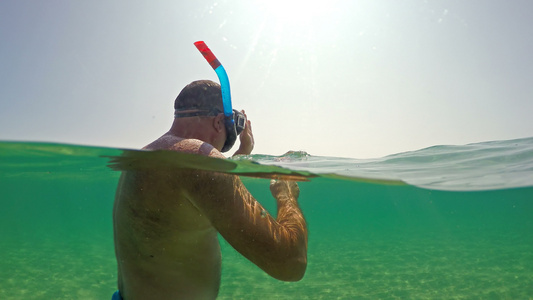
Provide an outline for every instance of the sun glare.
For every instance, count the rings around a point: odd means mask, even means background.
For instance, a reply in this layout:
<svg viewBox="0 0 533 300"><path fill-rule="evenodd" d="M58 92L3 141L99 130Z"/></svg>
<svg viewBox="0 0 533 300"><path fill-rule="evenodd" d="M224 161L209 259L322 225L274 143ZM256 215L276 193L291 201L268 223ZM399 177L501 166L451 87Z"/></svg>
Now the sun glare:
<svg viewBox="0 0 533 300"><path fill-rule="evenodd" d="M270 17L274 19L278 22L287 25L307 26L317 18L327 13L334 5L333 1L326 1L282 0L257 0L258 7L266 13Z"/></svg>

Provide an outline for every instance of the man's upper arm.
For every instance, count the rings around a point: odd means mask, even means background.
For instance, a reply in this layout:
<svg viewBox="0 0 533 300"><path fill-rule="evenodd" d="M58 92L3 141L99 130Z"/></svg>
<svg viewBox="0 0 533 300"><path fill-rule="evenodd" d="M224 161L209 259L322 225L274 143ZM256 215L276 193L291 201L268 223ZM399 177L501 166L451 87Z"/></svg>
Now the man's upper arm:
<svg viewBox="0 0 533 300"><path fill-rule="evenodd" d="M296 263L307 263L302 261L302 246L297 244L301 240L291 234L290 230L280 225L251 195L237 176L219 173L200 171L195 171L191 178L191 184L188 194L189 199L209 218L212 224L223 237L239 252L268 273L276 278L284 280L284 269L291 265L291 261L300 260Z"/></svg>

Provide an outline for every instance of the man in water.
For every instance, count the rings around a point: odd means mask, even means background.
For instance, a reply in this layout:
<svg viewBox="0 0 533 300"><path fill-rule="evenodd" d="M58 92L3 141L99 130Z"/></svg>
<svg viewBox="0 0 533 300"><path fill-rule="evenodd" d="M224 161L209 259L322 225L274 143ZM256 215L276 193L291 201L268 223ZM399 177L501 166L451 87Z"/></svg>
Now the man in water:
<svg viewBox="0 0 533 300"><path fill-rule="evenodd" d="M221 276L221 252L217 232L240 253L274 278L285 281L298 281L304 276L307 263L307 232L306 223L298 204L299 188L295 182L271 181L270 191L277 201L277 219L273 218L248 191L238 176L198 170L155 170L123 171L117 190L113 213L114 221L115 248L118 266L118 292L113 296L119 299L215 299L218 293ZM195 81L185 87L175 101L175 119L169 131L143 149L150 150L168 150L224 158L220 151L224 148L228 136L224 121L223 106L220 85L211 81ZM235 154L250 154L254 144L250 120L245 120L245 126L240 136L240 146Z"/></svg>

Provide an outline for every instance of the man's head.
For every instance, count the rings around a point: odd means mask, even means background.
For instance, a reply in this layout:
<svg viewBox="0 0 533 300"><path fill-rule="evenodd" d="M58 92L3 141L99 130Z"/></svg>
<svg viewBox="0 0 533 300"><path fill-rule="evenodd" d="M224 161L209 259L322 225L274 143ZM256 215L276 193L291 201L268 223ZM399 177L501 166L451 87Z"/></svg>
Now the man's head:
<svg viewBox="0 0 533 300"><path fill-rule="evenodd" d="M245 129L246 119L245 115L241 112L233 110L232 115L224 116L224 99L223 99L220 85L212 81L206 80L199 80L191 83L184 88L177 97L174 104L175 112L175 124L178 119L197 117L215 117L216 124L217 128L220 119L225 129L226 139L221 150L223 152L229 151L234 144L238 135Z"/></svg>
<svg viewBox="0 0 533 300"><path fill-rule="evenodd" d="M223 106L221 88L219 84L209 80L198 80L186 85L177 97L174 104L175 112L175 117L183 117L199 115L206 115L215 116L223 112Z"/></svg>

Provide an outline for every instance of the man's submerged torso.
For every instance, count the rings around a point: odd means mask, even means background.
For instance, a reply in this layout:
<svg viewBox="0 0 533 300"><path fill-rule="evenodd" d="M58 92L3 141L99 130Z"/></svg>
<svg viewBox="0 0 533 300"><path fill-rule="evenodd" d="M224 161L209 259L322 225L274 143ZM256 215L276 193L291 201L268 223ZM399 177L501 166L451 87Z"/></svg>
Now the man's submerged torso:
<svg viewBox="0 0 533 300"><path fill-rule="evenodd" d="M115 248L118 265L118 284L123 299L206 298L216 298L220 284L221 256L217 233L209 221L188 199L179 180L187 180L183 175L167 171L147 170L145 171L126 171L121 177L117 191L113 214L114 220Z"/></svg>

